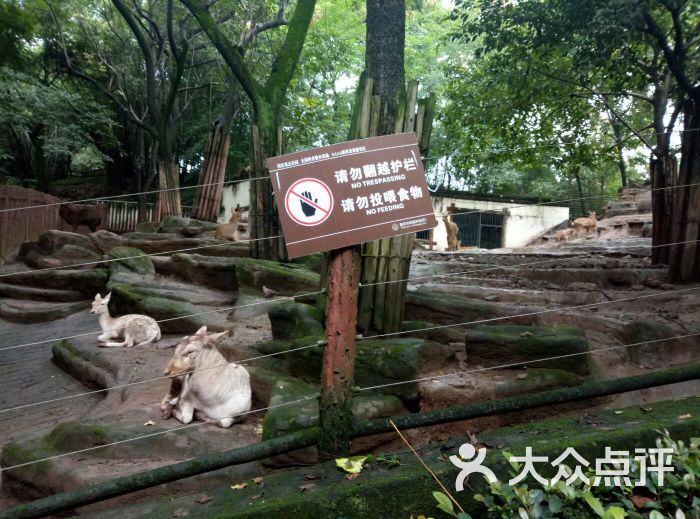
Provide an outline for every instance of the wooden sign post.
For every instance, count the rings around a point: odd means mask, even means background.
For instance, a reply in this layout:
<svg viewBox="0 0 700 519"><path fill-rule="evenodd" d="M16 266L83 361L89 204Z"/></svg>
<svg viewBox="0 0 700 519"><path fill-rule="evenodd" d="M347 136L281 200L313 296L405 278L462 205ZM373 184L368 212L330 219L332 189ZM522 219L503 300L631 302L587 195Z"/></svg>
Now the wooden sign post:
<svg viewBox="0 0 700 519"><path fill-rule="evenodd" d="M415 134L405 133L352 141L267 159L289 258L331 250L326 309L326 333L327 345L324 352L320 409L321 437L319 443L319 457L327 459L349 454L352 425L352 390L354 375L355 344L361 264L357 245L365 242L434 228L436 223Z"/></svg>

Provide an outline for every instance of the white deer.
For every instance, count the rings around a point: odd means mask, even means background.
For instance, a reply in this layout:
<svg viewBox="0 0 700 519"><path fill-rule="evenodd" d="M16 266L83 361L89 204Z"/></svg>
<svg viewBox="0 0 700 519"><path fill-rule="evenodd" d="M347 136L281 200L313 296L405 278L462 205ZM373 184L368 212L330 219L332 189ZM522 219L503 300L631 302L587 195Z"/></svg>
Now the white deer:
<svg viewBox="0 0 700 519"><path fill-rule="evenodd" d="M98 315L99 323L104 333L98 336L99 347L130 347L150 344L161 339L161 331L156 321L150 317L138 314L130 314L115 318L109 315L108 304L112 293L108 293L103 299L98 292L93 302L91 313ZM124 338L122 343L111 339Z"/></svg>
<svg viewBox="0 0 700 519"><path fill-rule="evenodd" d="M164 420L173 416L179 421L186 424L191 423L194 417L204 421L213 421L222 428L228 428L251 408L252 393L249 373L243 366L228 362L214 345L220 338L227 335L228 331L207 335L207 329L206 325L198 330L194 336L184 337L176 349L172 358L164 371L164 375L176 375L172 381L170 391L163 399L160 406Z"/></svg>

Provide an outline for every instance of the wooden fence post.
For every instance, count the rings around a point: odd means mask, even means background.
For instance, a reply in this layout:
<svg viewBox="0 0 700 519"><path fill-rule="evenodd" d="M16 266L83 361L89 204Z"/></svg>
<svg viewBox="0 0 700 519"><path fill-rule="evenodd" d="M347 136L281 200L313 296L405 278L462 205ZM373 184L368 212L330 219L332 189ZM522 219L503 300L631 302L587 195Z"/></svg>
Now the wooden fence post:
<svg viewBox="0 0 700 519"><path fill-rule="evenodd" d="M326 316L326 334L327 344L324 351L322 375L322 388L319 408L320 414L319 424L321 430L318 447L319 459L327 460L349 455L353 426L352 401L352 388L354 377L356 320L360 273L360 259L358 247L348 247L331 251L329 261L328 290Z"/></svg>

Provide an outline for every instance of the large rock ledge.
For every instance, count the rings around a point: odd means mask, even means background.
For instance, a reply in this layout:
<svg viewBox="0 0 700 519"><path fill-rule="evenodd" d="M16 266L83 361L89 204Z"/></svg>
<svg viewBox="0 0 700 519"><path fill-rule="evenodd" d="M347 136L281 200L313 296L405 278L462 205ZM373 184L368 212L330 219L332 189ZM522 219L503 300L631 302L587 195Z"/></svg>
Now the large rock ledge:
<svg viewBox="0 0 700 519"><path fill-rule="evenodd" d="M394 469L377 462L365 470L355 479L349 481L333 462L319 465L312 471L308 468L266 476L262 487L249 481L246 489L234 491L228 486L216 488L203 488L195 495L161 498L142 505L132 505L87 516L105 519L122 519L126 517L170 518L175 517L211 517L237 519L256 519L262 517L293 517L297 519L328 519L342 517L357 519L384 517L405 517L438 514L432 492L438 490L436 482L410 452L396 455L401 464ZM583 457L591 462L604 455L606 445L619 451L653 447L660 430L667 429L673 438L686 441L700 429L700 397L681 400L655 403L653 413L646 413L637 406L617 411L600 411L582 418L567 418L505 428L480 435L480 442L490 447L484 465L492 469L500 480L509 479L509 466L504 457L504 450L522 456L526 446L531 446L535 454L554 459L571 446ZM455 442L432 444L421 449L421 456L435 473L448 487L453 488L459 470L446 459L455 453L466 438ZM477 475L469 479L464 491L455 495L464 509L474 517L482 517L485 508L473 499L474 494L487 492L485 480ZM204 504L198 499L203 493L212 498ZM307 477L311 472L314 476L311 486ZM303 484L308 490L302 492Z"/></svg>

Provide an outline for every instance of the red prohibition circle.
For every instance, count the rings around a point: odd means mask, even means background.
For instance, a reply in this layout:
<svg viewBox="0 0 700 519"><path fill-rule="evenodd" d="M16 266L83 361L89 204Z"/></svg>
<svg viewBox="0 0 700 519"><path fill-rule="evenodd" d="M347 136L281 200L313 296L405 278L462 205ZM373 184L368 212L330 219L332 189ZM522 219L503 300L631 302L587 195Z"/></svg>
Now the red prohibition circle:
<svg viewBox="0 0 700 519"><path fill-rule="evenodd" d="M287 213L293 221L304 226L313 226L318 225L326 220L332 212L334 205L334 200L332 192L328 186L323 182L314 178L303 178L295 182L289 187L285 196L285 206ZM301 195L296 188L303 182L310 182L319 186L327 193L330 203L330 207L326 209L309 200ZM320 216L317 220L309 221L303 221L296 217L290 206L291 198L298 198L313 206L320 212Z"/></svg>

